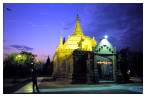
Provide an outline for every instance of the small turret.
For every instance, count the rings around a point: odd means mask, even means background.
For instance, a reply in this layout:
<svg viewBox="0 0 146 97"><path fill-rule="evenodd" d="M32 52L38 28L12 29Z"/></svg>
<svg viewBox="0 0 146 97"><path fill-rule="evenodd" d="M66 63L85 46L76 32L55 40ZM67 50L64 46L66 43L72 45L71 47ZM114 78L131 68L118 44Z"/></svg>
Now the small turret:
<svg viewBox="0 0 146 97"><path fill-rule="evenodd" d="M94 35L92 39L95 40L95 39Z"/></svg>
<svg viewBox="0 0 146 97"><path fill-rule="evenodd" d="M58 45L63 45L63 40L61 35L60 40L60 44Z"/></svg>

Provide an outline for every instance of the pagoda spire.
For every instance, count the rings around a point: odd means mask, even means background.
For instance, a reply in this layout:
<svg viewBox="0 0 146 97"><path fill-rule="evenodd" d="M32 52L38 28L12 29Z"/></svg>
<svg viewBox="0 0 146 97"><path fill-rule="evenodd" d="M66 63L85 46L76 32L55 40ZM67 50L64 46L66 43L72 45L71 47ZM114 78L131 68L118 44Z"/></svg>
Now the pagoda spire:
<svg viewBox="0 0 146 97"><path fill-rule="evenodd" d="M75 29L73 34L76 35L83 35L82 29L80 23L79 16L77 14L76 18L76 22Z"/></svg>

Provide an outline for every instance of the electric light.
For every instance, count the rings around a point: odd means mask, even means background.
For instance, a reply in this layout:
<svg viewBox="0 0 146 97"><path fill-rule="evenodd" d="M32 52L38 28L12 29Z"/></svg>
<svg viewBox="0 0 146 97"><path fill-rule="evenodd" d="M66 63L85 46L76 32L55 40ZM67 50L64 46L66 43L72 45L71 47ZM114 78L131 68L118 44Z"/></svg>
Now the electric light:
<svg viewBox="0 0 146 97"><path fill-rule="evenodd" d="M19 63L23 63L27 60L27 56L23 54L19 54L15 56L15 61Z"/></svg>
<svg viewBox="0 0 146 97"><path fill-rule="evenodd" d="M22 59L22 55L20 54L16 55L16 56L15 60L18 61Z"/></svg>
<svg viewBox="0 0 146 97"><path fill-rule="evenodd" d="M106 35L103 37L106 39L109 37Z"/></svg>
<svg viewBox="0 0 146 97"><path fill-rule="evenodd" d="M23 57L19 54L19 55L16 56L19 58Z"/></svg>

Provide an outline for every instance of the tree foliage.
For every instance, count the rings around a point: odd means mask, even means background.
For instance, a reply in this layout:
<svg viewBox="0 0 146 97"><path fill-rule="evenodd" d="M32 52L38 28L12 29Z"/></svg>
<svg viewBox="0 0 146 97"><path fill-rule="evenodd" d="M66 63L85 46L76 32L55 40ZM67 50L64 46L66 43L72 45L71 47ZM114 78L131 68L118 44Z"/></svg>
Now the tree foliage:
<svg viewBox="0 0 146 97"><path fill-rule="evenodd" d="M7 77L15 77L13 76L21 77L30 76L30 69L32 66L32 64L30 63L34 62L35 64L34 56L35 58L35 55L29 52L25 52L23 51L19 53L14 53L8 56L4 61L4 78Z"/></svg>

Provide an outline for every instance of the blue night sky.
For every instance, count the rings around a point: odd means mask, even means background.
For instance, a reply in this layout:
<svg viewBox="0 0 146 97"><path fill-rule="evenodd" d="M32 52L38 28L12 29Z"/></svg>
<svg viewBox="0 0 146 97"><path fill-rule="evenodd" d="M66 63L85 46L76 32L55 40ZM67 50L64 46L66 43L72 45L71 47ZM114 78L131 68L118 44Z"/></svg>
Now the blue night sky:
<svg viewBox="0 0 146 97"><path fill-rule="evenodd" d="M56 48L59 43L60 35L66 38L73 33L75 24L75 18L78 13L79 15L81 24L84 34L91 37L95 36L97 43L104 35L108 35L110 42L119 50L123 48L128 47L134 51L142 51L143 47L143 5L134 3L132 4L91 4L93 3L88 4L84 3L85 4L45 4L41 3L31 4L18 4L13 3L11 4L4 4L4 56L5 56L13 52L18 52L22 48L28 51L30 51L38 55L41 60L45 60L48 55L52 58Z"/></svg>

